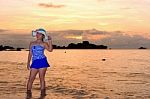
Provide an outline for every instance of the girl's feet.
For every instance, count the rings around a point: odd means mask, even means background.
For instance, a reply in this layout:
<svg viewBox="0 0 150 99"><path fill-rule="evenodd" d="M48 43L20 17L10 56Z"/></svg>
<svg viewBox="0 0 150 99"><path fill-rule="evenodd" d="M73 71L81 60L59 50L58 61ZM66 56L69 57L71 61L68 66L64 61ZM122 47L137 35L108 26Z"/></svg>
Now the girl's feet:
<svg viewBox="0 0 150 99"><path fill-rule="evenodd" d="M45 97L46 95L46 89L41 89L41 97Z"/></svg>
<svg viewBox="0 0 150 99"><path fill-rule="evenodd" d="M30 99L32 97L32 93L31 90L27 90L26 95L27 93L26 99Z"/></svg>

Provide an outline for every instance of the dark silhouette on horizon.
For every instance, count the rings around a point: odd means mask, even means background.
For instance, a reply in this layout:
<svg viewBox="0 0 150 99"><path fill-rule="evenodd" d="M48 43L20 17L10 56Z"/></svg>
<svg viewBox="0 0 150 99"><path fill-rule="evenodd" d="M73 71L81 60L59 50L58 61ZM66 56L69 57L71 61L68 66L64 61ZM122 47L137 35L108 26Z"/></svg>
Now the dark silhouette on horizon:
<svg viewBox="0 0 150 99"><path fill-rule="evenodd" d="M81 43L76 43L78 44L72 43L68 44L67 48L66 46L61 46L53 45L53 49L108 49L108 47L104 45L97 45L90 43L88 42L90 41L84 41ZM0 45L0 51L21 51L22 49L26 49L24 48L19 48L21 47L15 48L10 46L6 46ZM148 49L144 47L139 47L141 48L137 48L140 49ZM110 47L109 49L111 49ZM28 51L27 49L26 51Z"/></svg>
<svg viewBox="0 0 150 99"><path fill-rule="evenodd" d="M6 46L0 45L0 51L22 51L20 50L25 48L15 48L10 46Z"/></svg>
<svg viewBox="0 0 150 99"><path fill-rule="evenodd" d="M144 47L139 47L141 48L137 48L140 49L148 49Z"/></svg>
<svg viewBox="0 0 150 99"><path fill-rule="evenodd" d="M53 48L56 49L107 49L107 46L101 45L97 45L89 43L89 41L83 41L82 43L78 43L76 44L72 43L68 44L67 48L66 46L61 46L53 45ZM10 46L6 46L0 45L0 51L4 50L7 51L22 51L20 50L25 48L15 48Z"/></svg>
<svg viewBox="0 0 150 99"><path fill-rule="evenodd" d="M107 49L107 46L101 45L97 45L89 43L89 41L84 41L81 43L76 43L78 44L71 43L66 47L69 49Z"/></svg>
<svg viewBox="0 0 150 99"><path fill-rule="evenodd" d="M101 45L97 45L89 43L89 41L83 41L82 43L76 43L78 44L71 43L67 45L69 46L66 47L64 46L60 47L62 46L53 45L53 48L56 49L107 49L107 46Z"/></svg>

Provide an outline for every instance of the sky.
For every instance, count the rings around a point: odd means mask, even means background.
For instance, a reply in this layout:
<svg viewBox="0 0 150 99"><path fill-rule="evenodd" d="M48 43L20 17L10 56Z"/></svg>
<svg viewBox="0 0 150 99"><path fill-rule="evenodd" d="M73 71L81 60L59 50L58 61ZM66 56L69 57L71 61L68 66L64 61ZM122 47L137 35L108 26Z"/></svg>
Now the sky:
<svg viewBox="0 0 150 99"><path fill-rule="evenodd" d="M112 48L137 48L141 46L145 47L150 48L150 0L0 0L0 44L11 45L17 47L28 47L29 42L36 39L31 37L31 31L39 28L43 28L47 30L48 34L52 36L53 40L53 44L56 44L61 46L66 45L70 43L78 43L84 40L88 40L92 43L100 45L106 45Z"/></svg>

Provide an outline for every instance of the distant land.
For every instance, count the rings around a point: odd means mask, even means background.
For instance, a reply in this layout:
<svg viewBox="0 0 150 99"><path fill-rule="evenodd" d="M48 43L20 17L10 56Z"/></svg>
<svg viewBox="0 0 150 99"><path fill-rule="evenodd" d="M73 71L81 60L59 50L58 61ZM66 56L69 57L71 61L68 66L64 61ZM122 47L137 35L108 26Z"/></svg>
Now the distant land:
<svg viewBox="0 0 150 99"><path fill-rule="evenodd" d="M107 49L108 47L104 45L97 45L89 43L89 41L84 41L81 43L76 43L78 44L70 43L66 48L65 46L61 47L62 46L53 45L53 48L56 49Z"/></svg>
<svg viewBox="0 0 150 99"><path fill-rule="evenodd" d="M90 43L88 42L90 41L84 41L81 43L76 43L78 44L72 43L68 44L67 48L66 46L61 46L53 45L53 49L108 49L108 47L104 45L97 45ZM18 47L20 48L15 48L10 46L6 46L0 45L0 51L19 51L24 50L28 51L29 49L22 48ZM141 48L137 48L140 49L148 49L144 47L139 47ZM111 49L110 47L109 49Z"/></svg>
<svg viewBox="0 0 150 99"><path fill-rule="evenodd" d="M89 41L83 41L82 43L78 43L76 44L72 43L68 44L67 48L66 46L61 46L53 45L53 49L106 49L109 47L102 45L97 45L89 43ZM10 46L6 46L0 45L0 51L4 51L2 50L7 51L20 51L26 48L15 48Z"/></svg>
<svg viewBox="0 0 150 99"><path fill-rule="evenodd" d="M138 48L141 49L146 49L148 48L142 47Z"/></svg>
<svg viewBox="0 0 150 99"><path fill-rule="evenodd" d="M0 51L22 51L20 50L25 48L15 48L10 46L6 46L0 45Z"/></svg>

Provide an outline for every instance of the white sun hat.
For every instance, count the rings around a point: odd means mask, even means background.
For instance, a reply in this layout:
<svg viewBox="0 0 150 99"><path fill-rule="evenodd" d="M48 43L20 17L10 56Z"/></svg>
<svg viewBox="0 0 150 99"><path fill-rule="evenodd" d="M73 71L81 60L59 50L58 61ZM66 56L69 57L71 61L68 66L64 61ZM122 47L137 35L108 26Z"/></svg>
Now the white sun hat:
<svg viewBox="0 0 150 99"><path fill-rule="evenodd" d="M37 32L43 34L44 34L45 38L44 36L44 41L47 41L48 40L48 36L46 30L45 30L41 28L37 29L32 31L32 36L35 37L37 33Z"/></svg>

